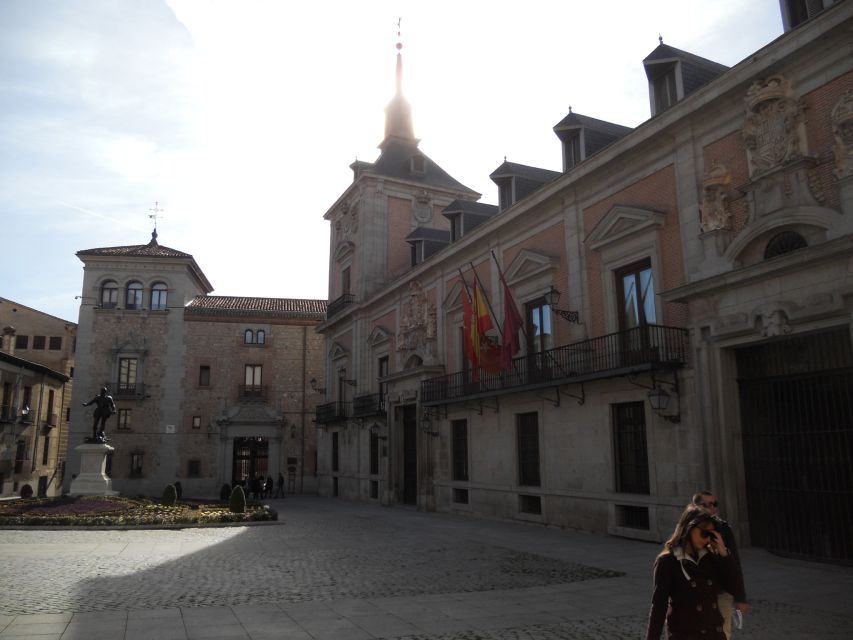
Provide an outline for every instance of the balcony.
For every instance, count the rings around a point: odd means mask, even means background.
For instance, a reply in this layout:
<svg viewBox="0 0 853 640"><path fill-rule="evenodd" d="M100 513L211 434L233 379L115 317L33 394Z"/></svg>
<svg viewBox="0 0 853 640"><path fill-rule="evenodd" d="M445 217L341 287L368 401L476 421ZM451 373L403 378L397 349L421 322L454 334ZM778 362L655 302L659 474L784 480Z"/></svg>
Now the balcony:
<svg viewBox="0 0 853 640"><path fill-rule="evenodd" d="M266 386L262 385L238 385L238 398L243 401L255 401L262 402L266 400Z"/></svg>
<svg viewBox="0 0 853 640"><path fill-rule="evenodd" d="M114 386L115 391L113 395L116 398L139 398L144 396L144 384L137 382L117 382Z"/></svg>
<svg viewBox="0 0 853 640"><path fill-rule="evenodd" d="M462 371L426 380L421 383L421 400L423 405L430 406L590 380L615 377L643 371L680 368L686 364L689 338L686 329L656 325L647 325L562 346L542 352L513 359L511 368L498 374L481 373L478 381L471 380L471 372Z"/></svg>
<svg viewBox="0 0 853 640"><path fill-rule="evenodd" d="M349 305L355 303L355 296L352 294L345 294L328 304L326 316L327 320L338 314Z"/></svg>
<svg viewBox="0 0 853 640"><path fill-rule="evenodd" d="M339 401L336 401L316 406L316 422L319 424L325 424L344 421L349 417L348 413L349 403Z"/></svg>
<svg viewBox="0 0 853 640"><path fill-rule="evenodd" d="M369 394L358 396L353 399L353 417L368 417L382 415L386 414L386 407L384 397L380 394Z"/></svg>

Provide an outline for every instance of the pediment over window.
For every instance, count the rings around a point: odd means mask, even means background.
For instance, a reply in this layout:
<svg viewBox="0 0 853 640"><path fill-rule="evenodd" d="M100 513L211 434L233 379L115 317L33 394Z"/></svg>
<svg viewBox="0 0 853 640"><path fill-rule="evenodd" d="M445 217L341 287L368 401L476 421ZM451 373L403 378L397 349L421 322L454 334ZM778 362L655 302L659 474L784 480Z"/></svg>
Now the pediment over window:
<svg viewBox="0 0 853 640"><path fill-rule="evenodd" d="M505 271L505 278L508 284L512 285L516 285L527 280L547 274L559 268L560 261L559 257L552 256L529 250L524 248L516 257Z"/></svg>
<svg viewBox="0 0 853 640"><path fill-rule="evenodd" d="M611 245L646 231L659 228L663 226L665 219L664 213L632 207L616 205L606 214L587 237L585 241L592 250L600 251Z"/></svg>
<svg viewBox="0 0 853 640"><path fill-rule="evenodd" d="M335 250L333 257L336 262L342 262L354 254L355 247L354 243L349 241L345 241L340 243L339 243Z"/></svg>
<svg viewBox="0 0 853 640"><path fill-rule="evenodd" d="M367 338L368 345L375 347L386 342L390 341L393 336L394 335L382 326L375 326Z"/></svg>
<svg viewBox="0 0 853 640"><path fill-rule="evenodd" d="M333 342L331 348L329 352L329 356L331 360L336 360L347 357L349 354L349 350L348 350L338 342Z"/></svg>

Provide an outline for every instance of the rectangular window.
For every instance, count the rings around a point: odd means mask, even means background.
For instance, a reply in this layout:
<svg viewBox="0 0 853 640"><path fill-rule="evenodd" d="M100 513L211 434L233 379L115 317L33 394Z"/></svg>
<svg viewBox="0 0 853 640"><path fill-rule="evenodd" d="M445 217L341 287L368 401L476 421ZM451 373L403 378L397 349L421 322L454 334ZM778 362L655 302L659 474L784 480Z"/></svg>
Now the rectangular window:
<svg viewBox="0 0 853 640"><path fill-rule="evenodd" d="M2 409L2 413L0 413L0 419L7 421L12 419L12 384L9 382L3 382Z"/></svg>
<svg viewBox="0 0 853 640"><path fill-rule="evenodd" d="M124 431L131 429L131 409L122 408L117 410L117 429Z"/></svg>
<svg viewBox="0 0 853 640"><path fill-rule="evenodd" d="M47 414L46 416L47 422L50 426L56 426L58 421L57 417L54 413L55 392L52 388L48 391Z"/></svg>
<svg viewBox="0 0 853 640"><path fill-rule="evenodd" d="M188 470L187 474L189 478L197 478L201 476L201 460L188 460Z"/></svg>
<svg viewBox="0 0 853 640"><path fill-rule="evenodd" d="M454 242L462 238L463 234L462 223L462 214L458 214L450 217L451 227L451 242Z"/></svg>
<svg viewBox="0 0 853 640"><path fill-rule="evenodd" d="M200 366L199 370L199 374L198 385L201 387L206 387L210 386L211 372L210 366Z"/></svg>
<svg viewBox="0 0 853 640"><path fill-rule="evenodd" d="M526 304L527 342L528 354L540 353L549 349L553 348L553 340L551 310L544 298Z"/></svg>
<svg viewBox="0 0 853 640"><path fill-rule="evenodd" d="M581 162L582 158L581 154L580 133L579 133L564 141L565 166L565 170L569 170Z"/></svg>
<svg viewBox="0 0 853 640"><path fill-rule="evenodd" d="M517 430L517 445L519 476L519 484L523 486L540 486L539 436L538 431L538 416L536 412L516 414Z"/></svg>
<svg viewBox="0 0 853 640"><path fill-rule="evenodd" d="M29 342L29 337L26 335L16 335L15 349L27 349Z"/></svg>
<svg viewBox="0 0 853 640"><path fill-rule="evenodd" d="M245 383L247 387L260 387L262 383L262 365L245 365Z"/></svg>
<svg viewBox="0 0 853 640"><path fill-rule="evenodd" d="M131 453L131 457L130 474L131 477L141 477L143 474L143 453L139 452L135 453Z"/></svg>
<svg viewBox="0 0 853 640"><path fill-rule="evenodd" d="M455 481L468 481L468 441L467 420L462 419L460 420L453 420L451 424L452 428L452 479Z"/></svg>
<svg viewBox="0 0 853 640"><path fill-rule="evenodd" d="M377 359L377 376L380 380L378 387L380 399L380 401L384 402L386 398L387 394L388 383L380 381L389 375L389 356L383 356Z"/></svg>
<svg viewBox="0 0 853 640"><path fill-rule="evenodd" d="M612 408L613 424L613 446L615 481L615 490L621 493L650 494L645 419L645 402L616 403Z"/></svg>
<svg viewBox="0 0 853 640"><path fill-rule="evenodd" d="M43 445L42 466L47 466L49 461L50 441L50 435L45 435L43 439L44 443Z"/></svg>
<svg viewBox="0 0 853 640"><path fill-rule="evenodd" d="M541 496L519 495L519 512L537 515L542 514L541 503Z"/></svg>
<svg viewBox="0 0 853 640"><path fill-rule="evenodd" d="M61 350L62 346L62 337L58 336L51 336L49 340L49 350Z"/></svg>
<svg viewBox="0 0 853 640"><path fill-rule="evenodd" d="M619 302L619 313L620 329L625 330L657 322L655 304L655 294L652 269L650 259L646 259L627 266L615 272Z"/></svg>
<svg viewBox="0 0 853 640"><path fill-rule="evenodd" d="M44 350L46 343L46 336L33 336L33 347L31 347L35 350Z"/></svg>
<svg viewBox="0 0 853 640"><path fill-rule="evenodd" d="M132 394L136 392L138 364L138 358L119 358L119 372L118 389L119 393L128 394Z"/></svg>
<svg viewBox="0 0 853 640"><path fill-rule="evenodd" d="M653 86L655 102L655 115L663 111L673 105L677 100L675 70L674 66L653 80Z"/></svg>
<svg viewBox="0 0 853 640"><path fill-rule="evenodd" d="M339 432L332 432L332 458L331 462L332 466L332 472L339 472Z"/></svg>
<svg viewBox="0 0 853 640"><path fill-rule="evenodd" d="M369 460L369 473L372 475L379 475L379 438L377 433L370 432Z"/></svg>
<svg viewBox="0 0 853 640"><path fill-rule="evenodd" d="M19 440L16 445L16 450L14 466L14 473L18 474L22 473L24 464L27 458L27 442L24 440Z"/></svg>
<svg viewBox="0 0 853 640"><path fill-rule="evenodd" d="M370 498L375 500L379 498L379 482L375 480L370 480Z"/></svg>
<svg viewBox="0 0 853 640"><path fill-rule="evenodd" d="M21 409L26 408L31 409L28 416L30 420L34 420L35 414L32 410L32 386L25 386L23 389L23 393L22 404Z"/></svg>
<svg viewBox="0 0 853 640"><path fill-rule="evenodd" d="M193 429L197 430L201 428L201 416L193 416L192 419L192 429Z"/></svg>
<svg viewBox="0 0 853 640"><path fill-rule="evenodd" d="M469 504L469 493L467 489L454 488L452 492L453 500L454 503L463 504Z"/></svg>
<svg viewBox="0 0 853 640"><path fill-rule="evenodd" d="M341 295L345 295L351 293L351 271L349 266L342 268L341 275Z"/></svg>

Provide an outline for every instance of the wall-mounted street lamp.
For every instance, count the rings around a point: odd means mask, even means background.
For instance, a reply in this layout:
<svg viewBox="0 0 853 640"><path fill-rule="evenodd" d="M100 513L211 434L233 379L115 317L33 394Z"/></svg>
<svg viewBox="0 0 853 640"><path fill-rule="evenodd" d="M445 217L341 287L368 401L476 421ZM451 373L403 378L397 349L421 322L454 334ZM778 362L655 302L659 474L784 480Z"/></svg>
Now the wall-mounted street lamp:
<svg viewBox="0 0 853 640"><path fill-rule="evenodd" d="M560 309L555 306L558 304L561 294L560 290L554 289L553 284L545 295L545 300L553 312L569 322L580 324L579 311L572 311Z"/></svg>
<svg viewBox="0 0 853 640"><path fill-rule="evenodd" d="M378 440L385 441L389 440L387 435L380 435L381 427L377 422L374 422L369 429L370 433L376 436Z"/></svg>
<svg viewBox="0 0 853 640"><path fill-rule="evenodd" d="M311 388L315 393L322 394L326 394L326 389L322 387L319 387L316 378L312 378L309 383Z"/></svg>
<svg viewBox="0 0 853 640"><path fill-rule="evenodd" d="M346 379L346 367L340 367L337 371L339 377L341 381L353 387L357 386L357 382L356 379Z"/></svg>

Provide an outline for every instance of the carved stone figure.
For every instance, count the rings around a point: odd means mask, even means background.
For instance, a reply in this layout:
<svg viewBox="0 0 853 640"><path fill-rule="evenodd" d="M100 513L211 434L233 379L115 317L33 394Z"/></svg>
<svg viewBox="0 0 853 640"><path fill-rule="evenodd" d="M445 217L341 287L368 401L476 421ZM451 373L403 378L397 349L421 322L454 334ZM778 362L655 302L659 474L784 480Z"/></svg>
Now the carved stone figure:
<svg viewBox="0 0 853 640"><path fill-rule="evenodd" d="M787 314L781 309L776 309L762 316L762 335L765 337L773 337L790 334L791 330Z"/></svg>
<svg viewBox="0 0 853 640"><path fill-rule="evenodd" d="M116 407L112 397L108 393L107 387L102 387L99 394L87 402L82 403L83 407L95 404L96 406L93 415L93 436L86 440L91 443L106 443L105 428L107 419L111 416L116 413Z"/></svg>
<svg viewBox="0 0 853 640"><path fill-rule="evenodd" d="M751 176L768 170L802 156L805 148L804 142L803 109L802 104L791 96L790 82L783 75L774 75L761 81L755 81L748 91L746 97L747 115L742 134L748 152Z"/></svg>
<svg viewBox="0 0 853 640"><path fill-rule="evenodd" d="M853 176L853 94L849 90L840 99L832 111L832 124L835 141L834 149L836 166L835 174L839 179Z"/></svg>
<svg viewBox="0 0 853 640"><path fill-rule="evenodd" d="M418 281L411 281L409 303L400 320L400 330L397 336L397 351L411 350L424 347L427 340L434 340L436 333L436 314L434 305L430 305L422 284Z"/></svg>
<svg viewBox="0 0 853 640"><path fill-rule="evenodd" d="M731 213L728 207L728 197L727 190L731 183L731 174L727 168L717 161L713 161L709 171L705 176L703 182L703 190L701 210L701 231L706 232L731 228Z"/></svg>

